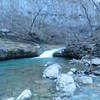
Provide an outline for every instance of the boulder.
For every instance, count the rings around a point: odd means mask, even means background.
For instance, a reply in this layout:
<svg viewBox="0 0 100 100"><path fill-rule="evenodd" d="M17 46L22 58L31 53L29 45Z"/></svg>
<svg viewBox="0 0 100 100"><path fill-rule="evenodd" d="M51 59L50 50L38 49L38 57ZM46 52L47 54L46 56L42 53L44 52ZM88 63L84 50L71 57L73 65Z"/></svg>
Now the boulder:
<svg viewBox="0 0 100 100"><path fill-rule="evenodd" d="M67 74L61 74L57 79L56 87L57 91L60 91L62 93L67 95L65 96L72 96L74 93L76 89L76 85L74 81L73 77Z"/></svg>
<svg viewBox="0 0 100 100"><path fill-rule="evenodd" d="M32 96L32 94L30 90L28 89L25 90L18 96L16 100L30 100Z"/></svg>
<svg viewBox="0 0 100 100"><path fill-rule="evenodd" d="M57 79L61 72L60 69L61 71L61 66L59 64L55 63L56 64L53 64L49 66L44 70L43 75L44 78L55 79Z"/></svg>
<svg viewBox="0 0 100 100"><path fill-rule="evenodd" d="M98 65L96 66L100 65L100 58L95 58L93 59L92 60L92 64L94 65Z"/></svg>
<svg viewBox="0 0 100 100"><path fill-rule="evenodd" d="M95 50L95 45L90 43L83 42L81 43L74 41L73 42L71 41L73 43L67 44L66 43L66 48L62 49L64 50L60 52L56 52L54 55L54 56L58 56L65 57L70 59L74 59L72 58L76 59L80 59L86 55L86 54L90 54L90 53L92 49L94 55ZM73 40L74 40L74 39L73 38Z"/></svg>
<svg viewBox="0 0 100 100"><path fill-rule="evenodd" d="M77 78L77 82L79 83L86 84L86 85L93 84L93 80L92 77L88 76L81 76Z"/></svg>
<svg viewBox="0 0 100 100"><path fill-rule="evenodd" d="M100 58L93 58L92 61L92 65L97 66L99 66L100 64ZM83 62L89 64L90 66L90 62L91 63L89 59L84 59Z"/></svg>
<svg viewBox="0 0 100 100"><path fill-rule="evenodd" d="M93 71L93 74L99 76L100 76L100 70L97 70Z"/></svg>
<svg viewBox="0 0 100 100"><path fill-rule="evenodd" d="M0 39L0 60L6 60L11 59L24 58L31 57L35 57L39 55L39 51L38 53L39 50L40 49L36 47L38 46L32 45L28 43L15 42L8 39Z"/></svg>

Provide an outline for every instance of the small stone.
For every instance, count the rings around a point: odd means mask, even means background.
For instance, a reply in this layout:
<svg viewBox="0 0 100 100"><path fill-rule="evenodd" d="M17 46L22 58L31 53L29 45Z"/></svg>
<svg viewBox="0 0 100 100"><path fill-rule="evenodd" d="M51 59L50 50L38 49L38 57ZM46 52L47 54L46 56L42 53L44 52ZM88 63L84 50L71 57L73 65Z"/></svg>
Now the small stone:
<svg viewBox="0 0 100 100"><path fill-rule="evenodd" d="M62 100L61 97L57 97L53 100Z"/></svg>
<svg viewBox="0 0 100 100"><path fill-rule="evenodd" d="M30 100L32 96L32 94L30 90L28 89L25 90L18 96L16 100Z"/></svg>
<svg viewBox="0 0 100 100"><path fill-rule="evenodd" d="M75 73L77 71L76 68L72 68L69 70Z"/></svg>
<svg viewBox="0 0 100 100"><path fill-rule="evenodd" d="M16 100L14 99L16 98L13 97L4 99L2 100Z"/></svg>
<svg viewBox="0 0 100 100"><path fill-rule="evenodd" d="M70 71L66 74L71 75L73 75L73 73L74 72Z"/></svg>

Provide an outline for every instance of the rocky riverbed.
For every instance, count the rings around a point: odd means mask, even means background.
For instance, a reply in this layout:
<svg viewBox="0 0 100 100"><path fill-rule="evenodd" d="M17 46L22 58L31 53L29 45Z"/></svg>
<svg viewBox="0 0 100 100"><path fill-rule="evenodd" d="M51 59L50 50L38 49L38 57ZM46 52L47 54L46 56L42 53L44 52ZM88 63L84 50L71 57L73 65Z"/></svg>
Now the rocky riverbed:
<svg viewBox="0 0 100 100"><path fill-rule="evenodd" d="M55 82L56 86L55 84L56 90L55 97L51 100L82 100L83 97L86 100L95 100L95 99L99 100L98 97L99 99L99 94L94 92L99 91L96 89L99 88L99 83L97 81L98 77L96 76L92 73L90 75L86 75L83 70L77 70L76 68L72 68L68 71L70 72L63 73L61 70L62 67L58 64L52 64L50 65L45 69L43 73L43 77L44 77ZM99 63L100 59L98 59L99 61L96 60L96 59L92 59L95 61L91 64L95 64L93 63L97 64L95 65L99 64ZM91 97L87 96L90 95L91 95ZM91 93L90 91L91 89ZM93 90L94 88L94 91Z"/></svg>

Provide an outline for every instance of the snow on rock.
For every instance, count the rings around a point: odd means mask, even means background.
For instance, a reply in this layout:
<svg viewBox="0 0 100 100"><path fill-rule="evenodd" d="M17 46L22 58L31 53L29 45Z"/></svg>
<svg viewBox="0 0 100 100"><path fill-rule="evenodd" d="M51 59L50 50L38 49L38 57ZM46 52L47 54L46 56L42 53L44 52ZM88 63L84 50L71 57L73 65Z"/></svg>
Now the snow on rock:
<svg viewBox="0 0 100 100"><path fill-rule="evenodd" d="M88 76L81 76L77 78L77 82L79 83L86 84L92 84L93 82L93 81L92 77Z"/></svg>
<svg viewBox="0 0 100 100"><path fill-rule="evenodd" d="M30 100L32 96L32 94L30 90L29 89L25 89L17 98L16 100Z"/></svg>
<svg viewBox="0 0 100 100"><path fill-rule="evenodd" d="M67 97L68 96L72 96L76 89L76 85L74 81L73 77L67 74L61 74L57 79L56 87L57 91L60 91L61 93L65 93Z"/></svg>
<svg viewBox="0 0 100 100"><path fill-rule="evenodd" d="M61 66L60 65L55 63L56 64L53 64L49 66L44 70L43 75L44 78L55 79L57 79L58 75L59 76L61 72L60 69L61 71Z"/></svg>

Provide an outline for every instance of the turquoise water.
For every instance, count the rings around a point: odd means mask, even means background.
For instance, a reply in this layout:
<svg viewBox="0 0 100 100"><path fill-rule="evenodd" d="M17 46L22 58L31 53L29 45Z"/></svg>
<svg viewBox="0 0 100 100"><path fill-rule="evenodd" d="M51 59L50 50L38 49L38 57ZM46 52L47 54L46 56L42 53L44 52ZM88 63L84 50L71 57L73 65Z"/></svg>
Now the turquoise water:
<svg viewBox="0 0 100 100"><path fill-rule="evenodd" d="M78 65L74 65L67 63L70 62L66 59L62 58L27 58L25 59L14 60L2 61L0 63L0 100L3 100L3 98L13 97L17 97L24 89L31 89L33 94L32 100L52 100L53 97L55 93L55 84L49 81L42 78L42 73L44 69L45 69L44 64L48 62L55 62L59 63L63 67L62 71L66 73L67 71L68 73L69 69L74 67L78 69L76 70L83 69L84 66ZM95 80L94 84L90 86L85 86L81 87L81 89L77 91L76 95L73 100L100 100L99 98L100 94L100 86L96 85L100 83L100 77L97 77L93 80Z"/></svg>
<svg viewBox="0 0 100 100"><path fill-rule="evenodd" d="M12 97L17 97L23 90L28 88L31 89L36 97L32 97L36 99L40 98L44 98L44 100L47 100L47 98L49 99L52 94L54 94L55 89L53 88L52 87L52 82L47 81L42 78L42 73L44 69L44 64L48 62L56 62L62 65L64 63L66 65L68 63L66 59L60 58L25 58L27 59L12 60L4 61L0 62L0 100L3 98ZM67 68L65 68L66 70L67 72Z"/></svg>

